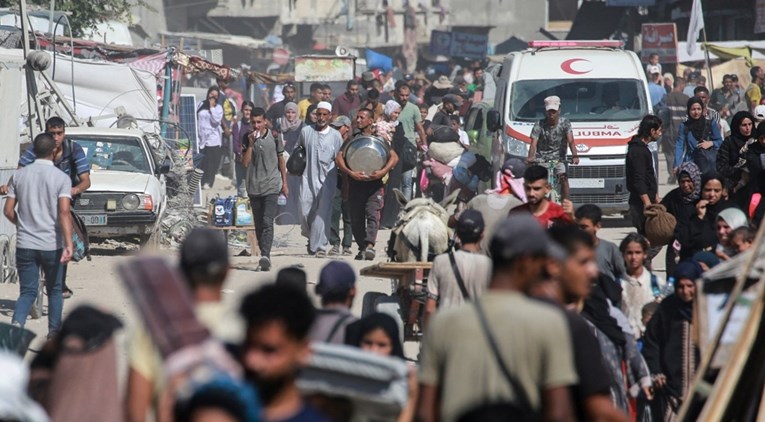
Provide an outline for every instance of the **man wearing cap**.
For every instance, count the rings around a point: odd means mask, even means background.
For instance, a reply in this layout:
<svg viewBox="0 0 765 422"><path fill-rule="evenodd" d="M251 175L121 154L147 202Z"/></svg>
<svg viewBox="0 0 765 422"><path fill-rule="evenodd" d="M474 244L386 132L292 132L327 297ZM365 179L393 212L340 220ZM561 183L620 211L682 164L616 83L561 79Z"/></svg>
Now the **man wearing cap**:
<svg viewBox="0 0 765 422"><path fill-rule="evenodd" d="M527 297L531 288L541 280L549 257L561 259L560 248L555 248L545 231L528 214L516 214L509 217L500 225L491 242L492 274L488 290L470 304L436 314L429 323L423 342L420 363L417 415L421 421L455 421L464 413L488 402L510 404L533 420L573 420L570 387L578 382L573 362L571 337L565 318L560 310Z"/></svg>
<svg viewBox="0 0 765 422"><path fill-rule="evenodd" d="M649 79L648 85L649 93L653 108L661 103L665 96L666 92L662 86L661 75L661 69L657 66L653 65L649 65L647 69L648 69Z"/></svg>
<svg viewBox="0 0 765 422"><path fill-rule="evenodd" d="M765 120L765 105L758 105L754 110L753 115L756 121L756 126L758 126L761 122Z"/></svg>
<svg viewBox="0 0 765 422"><path fill-rule="evenodd" d="M688 75L687 79L687 84L683 91L689 98L693 96L693 90L697 85L701 76L700 72L693 70Z"/></svg>
<svg viewBox="0 0 765 422"><path fill-rule="evenodd" d="M322 268L318 283L315 288L316 294L321 297L321 307L317 312L317 317L309 333L309 339L313 342L321 342L339 344L345 344L346 326L357 320L350 311L356 292L355 284L356 280L355 272L348 264L342 261L332 261Z"/></svg>
<svg viewBox="0 0 765 422"><path fill-rule="evenodd" d="M330 228L329 222L331 218L333 201L336 190L338 173L335 162L335 158L340 150L343 142L340 133L328 125L332 108L331 104L322 101L317 104L316 113L316 123L311 126L307 126L302 129L297 142L297 146L304 146L306 154L306 166L302 176L301 188L299 197L301 230L303 235L308 238L308 253L320 258L326 257L329 243L328 239Z"/></svg>
<svg viewBox="0 0 765 422"><path fill-rule="evenodd" d="M579 163L578 153L575 144L571 125L569 120L560 116L561 99L556 96L550 96L544 99L544 103L547 117L537 122L530 133L531 142L528 155L528 163L534 162L547 168L549 162L556 162L554 170L561 187L561 195L563 199L569 199L569 186L566 174L566 167L565 162L567 149L570 148L574 166Z"/></svg>
<svg viewBox="0 0 765 422"><path fill-rule="evenodd" d="M347 175L348 189L348 198L351 224L354 238L359 249L356 260L375 260L375 246L377 234L380 226L381 212L383 206L384 188L383 179L398 162L398 156L392 147L389 153L388 161L382 168L369 174L351 169L345 159L343 150L339 151L336 158L337 166L343 174ZM356 122L358 130L357 135L368 136L375 134L375 129L372 112L366 109L362 109L357 113Z"/></svg>
<svg viewBox="0 0 765 422"><path fill-rule="evenodd" d="M341 254L340 223L341 216L343 222L342 255L352 255L351 249L353 237L352 235L351 220L348 198L348 179L346 175L341 173L337 179L337 188L333 202L333 208L331 220L330 243L332 246L328 253L331 256L336 256ZM344 144L351 139L352 122L347 116L338 116L329 125L339 131L342 137Z"/></svg>
<svg viewBox="0 0 765 422"><path fill-rule="evenodd" d="M360 106L361 102L359 95L359 83L355 80L350 80L347 84L345 94L338 96L335 100L334 99L332 117L342 116L351 117L351 112Z"/></svg>
<svg viewBox="0 0 765 422"><path fill-rule="evenodd" d="M470 300L478 298L487 289L491 276L491 259L481 252L481 242L484 236L485 225L481 212L473 209L466 209L460 214L456 227L456 234L460 242L460 249L436 256L427 282L428 296L425 312L425 319L426 323L437 309L442 310L459 306ZM467 297L462 291L460 283L464 286ZM458 271L461 277L461 283L457 277Z"/></svg>
<svg viewBox="0 0 765 422"><path fill-rule="evenodd" d="M270 254L273 241L274 223L277 213L278 198L280 193L287 197L290 193L288 188L286 167L283 143L275 138L267 126L265 111L259 107L255 107L251 113L251 126L252 130L243 143L242 164L247 171L246 176L247 191L252 208L256 234L260 249L261 256L259 262L261 270L267 271L271 269Z"/></svg>
<svg viewBox="0 0 765 422"><path fill-rule="evenodd" d="M276 120L284 116L284 108L287 103L295 101L296 89L292 82L286 82L282 88L282 93L284 97L281 101L273 103L268 109L266 116L272 127L276 124Z"/></svg>
<svg viewBox="0 0 765 422"><path fill-rule="evenodd" d="M760 104L762 97L761 87L765 79L765 70L759 66L754 66L750 69L751 83L747 88L745 94L746 100L750 110L754 110Z"/></svg>
<svg viewBox="0 0 765 422"><path fill-rule="evenodd" d="M301 101L297 103L298 107L298 115L300 119L304 121L306 117L308 108L312 105L318 103L323 100L323 84L315 82L310 85L310 96L301 100Z"/></svg>
<svg viewBox="0 0 765 422"><path fill-rule="evenodd" d="M200 227L193 230L187 235L181 246L179 264L180 270L188 284L195 306L195 312L200 322L212 332L213 336L221 340L234 344L239 342L244 333L244 328L239 317L222 303L222 289L229 271L229 254L227 242L220 232L207 228ZM128 343L128 361L129 367L126 400L128 420L133 421L148 420L148 411L152 408L170 397L160 399L161 394L166 391L162 359L149 334L143 326L139 326L131 333ZM153 410L158 420L171 420L161 417L163 412L167 410L159 406Z"/></svg>
<svg viewBox="0 0 765 422"><path fill-rule="evenodd" d="M441 75L436 81L432 83L430 87L425 91L424 100L429 104L435 104L439 102L444 95L448 94L450 89L452 89L454 85L450 81L448 77Z"/></svg>

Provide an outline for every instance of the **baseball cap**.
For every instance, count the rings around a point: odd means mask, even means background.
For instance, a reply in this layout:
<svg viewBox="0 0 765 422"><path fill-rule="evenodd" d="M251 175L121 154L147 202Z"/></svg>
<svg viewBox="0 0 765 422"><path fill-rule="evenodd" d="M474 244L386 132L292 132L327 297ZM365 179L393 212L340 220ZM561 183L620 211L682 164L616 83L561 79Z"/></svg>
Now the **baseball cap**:
<svg viewBox="0 0 765 422"><path fill-rule="evenodd" d="M550 96L544 99L545 110L559 110L561 101L559 97L557 96Z"/></svg>
<svg viewBox="0 0 765 422"><path fill-rule="evenodd" d="M367 71L362 73L362 80L367 81L365 82L370 82L375 79L375 77L374 73L370 71Z"/></svg>
<svg viewBox="0 0 765 422"><path fill-rule="evenodd" d="M195 273L207 276L218 274L229 265L229 254L227 241L221 232L202 227L199 227L194 229L188 234L181 247L180 254L180 267L186 276Z"/></svg>
<svg viewBox="0 0 765 422"><path fill-rule="evenodd" d="M355 286L356 278L355 272L347 263L340 261L332 261L323 267L320 273L319 281L315 288L316 295L322 296L328 293L332 293L348 291Z"/></svg>
<svg viewBox="0 0 765 422"><path fill-rule="evenodd" d="M347 116L343 115L338 115L330 124L330 126L337 128L344 126L352 127L350 126L352 125L350 120Z"/></svg>
<svg viewBox="0 0 765 422"><path fill-rule="evenodd" d="M561 261L566 259L565 251L554 243L539 223L531 214L519 212L511 215L497 225L489 246L490 254L494 260L509 261L519 256L544 255Z"/></svg>
<svg viewBox="0 0 765 422"><path fill-rule="evenodd" d="M482 233L485 227L484 220L480 211L473 209L466 209L461 214L457 222L456 231L459 238L474 238Z"/></svg>
<svg viewBox="0 0 765 422"><path fill-rule="evenodd" d="M660 69L658 66L654 65L649 65L647 68L647 72L652 75L653 74L657 74L661 73Z"/></svg>
<svg viewBox="0 0 765 422"><path fill-rule="evenodd" d="M755 118L756 118L758 122L761 121L765 120L765 105L759 105L755 107L753 114Z"/></svg>

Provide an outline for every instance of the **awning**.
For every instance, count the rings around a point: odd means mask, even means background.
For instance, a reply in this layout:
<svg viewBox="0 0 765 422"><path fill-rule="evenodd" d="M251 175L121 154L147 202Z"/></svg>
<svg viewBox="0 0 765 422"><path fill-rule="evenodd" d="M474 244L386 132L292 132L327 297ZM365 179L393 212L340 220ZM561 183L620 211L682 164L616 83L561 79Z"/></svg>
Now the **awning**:
<svg viewBox="0 0 765 422"><path fill-rule="evenodd" d="M262 39L256 39L252 37L235 35L211 33L193 32L161 32L158 34L170 37L177 38L192 39L206 41L238 47L255 49L264 48L273 48L275 46Z"/></svg>
<svg viewBox="0 0 765 422"><path fill-rule="evenodd" d="M692 56L687 54L687 42L678 42L678 62L683 63L705 61L705 56L703 48L708 45L711 60L728 60L742 57L751 65L752 60L765 60L765 41L717 41L712 43L702 44L702 48L697 49Z"/></svg>
<svg viewBox="0 0 765 422"><path fill-rule="evenodd" d="M625 8L619 7L607 7L605 2L585 1L581 5L566 40L597 40L608 39L617 29L624 13Z"/></svg>

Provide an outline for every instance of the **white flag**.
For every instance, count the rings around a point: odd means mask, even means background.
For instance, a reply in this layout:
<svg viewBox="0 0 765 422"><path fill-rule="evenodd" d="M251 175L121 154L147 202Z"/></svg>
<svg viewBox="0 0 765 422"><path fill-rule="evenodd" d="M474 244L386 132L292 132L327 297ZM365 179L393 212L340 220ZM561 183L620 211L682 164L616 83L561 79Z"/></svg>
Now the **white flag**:
<svg viewBox="0 0 765 422"><path fill-rule="evenodd" d="M693 0L691 11L687 37L687 51L688 55L693 55L697 48L697 40L701 31L704 29L704 21L701 0Z"/></svg>

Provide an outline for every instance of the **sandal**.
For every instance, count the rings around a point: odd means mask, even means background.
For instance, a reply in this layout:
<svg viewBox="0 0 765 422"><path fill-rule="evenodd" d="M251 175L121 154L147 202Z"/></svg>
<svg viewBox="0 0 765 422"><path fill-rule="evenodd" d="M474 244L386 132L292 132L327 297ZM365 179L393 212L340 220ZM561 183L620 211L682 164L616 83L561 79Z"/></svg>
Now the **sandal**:
<svg viewBox="0 0 765 422"><path fill-rule="evenodd" d="M326 258L327 254L324 250L319 250L315 253L315 257L318 258Z"/></svg>
<svg viewBox="0 0 765 422"><path fill-rule="evenodd" d="M71 289L67 288L66 288L62 291L62 295L63 299L68 299L72 297L74 293L73 292Z"/></svg>

